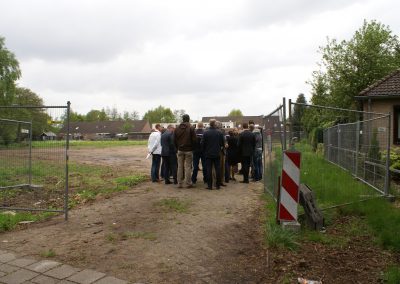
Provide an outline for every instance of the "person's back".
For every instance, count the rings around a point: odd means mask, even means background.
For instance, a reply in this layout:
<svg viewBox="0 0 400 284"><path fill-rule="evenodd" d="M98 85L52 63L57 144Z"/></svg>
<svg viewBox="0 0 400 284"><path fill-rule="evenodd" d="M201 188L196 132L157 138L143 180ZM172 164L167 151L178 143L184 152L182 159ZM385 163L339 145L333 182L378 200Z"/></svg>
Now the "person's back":
<svg viewBox="0 0 400 284"><path fill-rule="evenodd" d="M192 173L193 152L196 142L196 137L195 132L193 128L189 123L190 119L189 115L185 114L182 117L182 123L175 129L174 136L174 143L178 152L178 187L182 189L185 180L188 188L194 187L191 179Z"/></svg>
<svg viewBox="0 0 400 284"><path fill-rule="evenodd" d="M191 151L195 148L196 140L196 135L193 128L190 123L185 121L180 124L175 130L174 137L175 135L175 144L178 151Z"/></svg>
<svg viewBox="0 0 400 284"><path fill-rule="evenodd" d="M161 135L161 148L162 146L161 152L161 156L169 156L171 151L173 151L171 143L172 137L172 132L168 130Z"/></svg>
<svg viewBox="0 0 400 284"><path fill-rule="evenodd" d="M203 147L202 147L204 154L206 158L213 158L220 157L221 149L224 145L223 136L222 134L218 129L210 127L208 130L204 132L203 139Z"/></svg>
<svg viewBox="0 0 400 284"><path fill-rule="evenodd" d="M243 122L243 126L244 130L239 135L239 139L238 144L242 162L243 181L241 182L248 183L249 183L249 170L252 156L253 156L255 149L255 138L254 133L250 132L248 129L248 124Z"/></svg>
<svg viewBox="0 0 400 284"><path fill-rule="evenodd" d="M199 122L198 124L198 128L195 129L196 138L196 142L193 151L193 166L192 181L195 185L197 182L197 177L199 170L199 165L200 161L201 161L203 173L203 180L205 183L206 179L206 173L205 158L202 149L202 143L204 132L203 126L204 128L203 122Z"/></svg>

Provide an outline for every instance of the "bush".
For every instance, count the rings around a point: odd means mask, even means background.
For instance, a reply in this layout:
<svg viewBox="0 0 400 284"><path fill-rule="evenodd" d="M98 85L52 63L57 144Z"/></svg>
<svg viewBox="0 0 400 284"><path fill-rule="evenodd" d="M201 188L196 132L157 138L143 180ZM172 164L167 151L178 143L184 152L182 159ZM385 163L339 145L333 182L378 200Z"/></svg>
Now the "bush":
<svg viewBox="0 0 400 284"><path fill-rule="evenodd" d="M312 129L310 133L310 142L312 146L312 148L314 152L316 151L318 147L318 143L323 143L323 128L317 127L313 129Z"/></svg>

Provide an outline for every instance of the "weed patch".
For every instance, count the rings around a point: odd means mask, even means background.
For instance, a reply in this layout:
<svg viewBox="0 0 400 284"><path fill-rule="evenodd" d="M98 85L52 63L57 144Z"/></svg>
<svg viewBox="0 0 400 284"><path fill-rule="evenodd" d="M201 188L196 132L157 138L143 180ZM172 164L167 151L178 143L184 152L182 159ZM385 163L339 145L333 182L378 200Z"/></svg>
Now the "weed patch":
<svg viewBox="0 0 400 284"><path fill-rule="evenodd" d="M187 200L181 200L177 198L165 198L167 199L163 199L155 203L155 205L163 208L166 210L170 211L174 211L180 213L186 213L191 203L191 201Z"/></svg>
<svg viewBox="0 0 400 284"><path fill-rule="evenodd" d="M42 257L49 258L54 257L56 256L56 252L52 249L50 249L45 251L44 251L40 254Z"/></svg>

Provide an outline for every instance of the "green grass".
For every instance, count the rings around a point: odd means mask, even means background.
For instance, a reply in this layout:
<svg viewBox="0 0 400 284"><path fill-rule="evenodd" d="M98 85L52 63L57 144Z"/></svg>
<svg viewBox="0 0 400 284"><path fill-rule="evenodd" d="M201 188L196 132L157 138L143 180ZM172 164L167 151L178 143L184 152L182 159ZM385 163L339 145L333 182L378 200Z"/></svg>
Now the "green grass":
<svg viewBox="0 0 400 284"><path fill-rule="evenodd" d="M8 214L4 214L4 212L0 213L0 233L2 232L9 231L13 229L18 226L18 223L24 221L35 221L35 222L44 220L55 214L53 213L45 213L45 212L37 214L33 214L28 212L18 212L14 215Z"/></svg>
<svg viewBox="0 0 400 284"><path fill-rule="evenodd" d="M163 199L155 203L155 205L163 208L169 211L174 211L180 213L184 213L188 212L189 207L191 203L191 201L187 200L181 200L177 198L165 198L167 199Z"/></svg>
<svg viewBox="0 0 400 284"><path fill-rule="evenodd" d="M127 187L132 187L146 180L146 177L142 175L133 175L135 176L120 177L115 179L115 181L118 185L129 186Z"/></svg>
<svg viewBox="0 0 400 284"><path fill-rule="evenodd" d="M385 272L383 278L385 282L383 283L392 284L396 284L400 283L400 267L398 266L390 266Z"/></svg>
<svg viewBox="0 0 400 284"><path fill-rule="evenodd" d="M264 236L266 245L271 248L284 249L294 250L298 249L299 245L299 237L296 233L286 230L282 229L280 225L276 223L275 217L276 215L276 207L275 202L270 195L264 195L263 197L266 202L266 215L265 232Z"/></svg>
<svg viewBox="0 0 400 284"><path fill-rule="evenodd" d="M41 254L42 257L48 258L55 257L56 255L55 251L52 249L48 249L50 250L43 251Z"/></svg>
<svg viewBox="0 0 400 284"><path fill-rule="evenodd" d="M150 232L134 231L130 231L122 233L121 238L122 239L131 239L129 238L138 239L142 239L151 240L153 241L157 239L157 237L154 233Z"/></svg>

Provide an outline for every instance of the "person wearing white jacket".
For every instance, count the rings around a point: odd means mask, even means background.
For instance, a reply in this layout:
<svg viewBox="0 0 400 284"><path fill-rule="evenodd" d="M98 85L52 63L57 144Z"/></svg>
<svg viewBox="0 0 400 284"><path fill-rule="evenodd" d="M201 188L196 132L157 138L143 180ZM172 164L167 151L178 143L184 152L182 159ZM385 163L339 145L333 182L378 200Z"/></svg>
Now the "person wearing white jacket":
<svg viewBox="0 0 400 284"><path fill-rule="evenodd" d="M148 153L152 155L151 177L152 182L158 182L160 181L159 174L160 170L161 152L162 148L161 147L161 131L160 133L161 128L160 124L156 124L155 129L150 135L148 141Z"/></svg>

